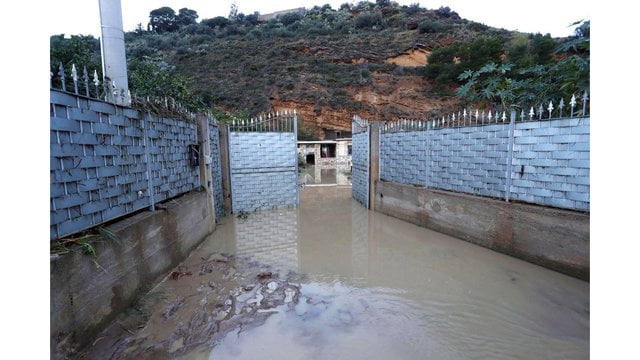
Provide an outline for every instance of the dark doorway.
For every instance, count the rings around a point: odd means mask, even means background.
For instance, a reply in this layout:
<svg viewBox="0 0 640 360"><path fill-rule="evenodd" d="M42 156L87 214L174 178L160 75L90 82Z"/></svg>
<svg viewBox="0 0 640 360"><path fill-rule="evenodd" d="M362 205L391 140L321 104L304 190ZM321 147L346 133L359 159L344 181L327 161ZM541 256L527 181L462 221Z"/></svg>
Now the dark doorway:
<svg viewBox="0 0 640 360"><path fill-rule="evenodd" d="M306 163L310 165L314 165L315 163L315 154L307 154L306 157Z"/></svg>

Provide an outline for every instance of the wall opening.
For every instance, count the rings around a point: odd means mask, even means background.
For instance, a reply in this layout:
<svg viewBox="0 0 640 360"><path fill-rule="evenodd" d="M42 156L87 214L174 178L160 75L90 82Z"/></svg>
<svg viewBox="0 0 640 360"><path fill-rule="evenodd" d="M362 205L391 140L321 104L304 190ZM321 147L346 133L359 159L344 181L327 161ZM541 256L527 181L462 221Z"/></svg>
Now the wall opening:
<svg viewBox="0 0 640 360"><path fill-rule="evenodd" d="M306 163L310 165L314 165L315 163L315 154L307 154L306 157Z"/></svg>

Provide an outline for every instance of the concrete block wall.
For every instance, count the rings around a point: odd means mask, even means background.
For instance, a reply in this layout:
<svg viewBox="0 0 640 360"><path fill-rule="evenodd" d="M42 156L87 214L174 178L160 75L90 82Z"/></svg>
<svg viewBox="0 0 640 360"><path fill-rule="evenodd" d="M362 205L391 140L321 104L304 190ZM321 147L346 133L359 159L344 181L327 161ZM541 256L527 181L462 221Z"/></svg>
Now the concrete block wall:
<svg viewBox="0 0 640 360"><path fill-rule="evenodd" d="M428 134L424 131L399 131L393 132L381 133L380 142L380 179L387 181L392 181L407 184L425 186L426 182L426 168L427 158L426 154L427 146L426 142Z"/></svg>
<svg viewBox="0 0 640 360"><path fill-rule="evenodd" d="M295 133L287 132L237 132L231 131L229 136L232 208L234 212L245 211L250 212L269 209L293 207L297 206L297 147Z"/></svg>
<svg viewBox="0 0 640 360"><path fill-rule="evenodd" d="M224 202L222 182L222 176L220 144L220 133L218 125L210 123L209 126L209 132L212 160L211 169L213 182L215 205L216 218L220 218L224 216Z"/></svg>
<svg viewBox="0 0 640 360"><path fill-rule="evenodd" d="M163 117L146 116L133 109L58 91L50 90L50 239L63 237L149 206L155 202L164 200L196 188L200 185L197 167L190 167L188 163L188 144L196 144L196 129L195 124ZM154 188L153 194L148 190Z"/></svg>
<svg viewBox="0 0 640 360"><path fill-rule="evenodd" d="M428 187L497 198L506 198L508 163L510 156L512 163L510 178L510 199L568 209L584 211L589 211L590 189L590 117L518 122L513 125L513 152L509 153L510 123L504 123L476 126L431 129L419 131L382 132L380 142L381 180L420 186L420 177L424 178ZM415 133L422 133L425 151L419 151L420 136Z"/></svg>
<svg viewBox="0 0 640 360"><path fill-rule="evenodd" d="M563 208L567 208L588 211L590 204L590 117L518 123L515 124L511 181L511 199Z"/></svg>
<svg viewBox="0 0 640 360"><path fill-rule="evenodd" d="M441 189L493 197L504 197L506 180L509 136L508 124L494 124L474 127L443 128L428 131L428 186Z"/></svg>
<svg viewBox="0 0 640 360"><path fill-rule="evenodd" d="M355 199L366 207L369 207L369 141L369 130L362 132L352 134L352 194Z"/></svg>

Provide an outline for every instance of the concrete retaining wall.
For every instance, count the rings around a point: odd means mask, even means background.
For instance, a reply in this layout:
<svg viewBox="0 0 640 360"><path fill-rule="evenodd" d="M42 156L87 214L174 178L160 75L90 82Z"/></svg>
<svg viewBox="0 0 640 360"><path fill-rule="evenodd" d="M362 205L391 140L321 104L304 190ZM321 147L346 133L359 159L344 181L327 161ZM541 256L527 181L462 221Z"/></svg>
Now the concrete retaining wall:
<svg viewBox="0 0 640 360"><path fill-rule="evenodd" d="M375 209L385 214L459 238L572 276L589 280L589 215L571 211L518 203L511 203L477 196L416 187L392 182L376 181Z"/></svg>
<svg viewBox="0 0 640 360"><path fill-rule="evenodd" d="M170 270L178 264L209 234L214 230L215 218L207 203L209 199L206 192L190 192L165 204L154 212L145 211L106 227L119 238L121 245L107 242L96 244L97 262L103 269L97 268L91 257L79 251L52 259L50 265L51 308L51 358L66 358L63 354L71 348L78 349L87 344L101 329L112 321L119 313L132 305L139 295L144 294Z"/></svg>

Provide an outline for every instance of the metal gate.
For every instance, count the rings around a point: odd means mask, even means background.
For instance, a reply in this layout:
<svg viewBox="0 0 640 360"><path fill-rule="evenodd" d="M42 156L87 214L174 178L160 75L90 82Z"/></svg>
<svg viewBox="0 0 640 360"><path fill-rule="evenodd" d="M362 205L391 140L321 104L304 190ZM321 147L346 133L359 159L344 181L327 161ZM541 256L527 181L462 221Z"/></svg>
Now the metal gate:
<svg viewBox="0 0 640 360"><path fill-rule="evenodd" d="M229 126L229 150L232 210L234 213L294 207L299 206L298 181L297 138L297 116L295 111L279 112L255 119L235 121Z"/></svg>
<svg viewBox="0 0 640 360"><path fill-rule="evenodd" d="M369 144L370 138L370 128L367 121L354 115L352 124L352 197L369 209L369 194L370 148Z"/></svg>

